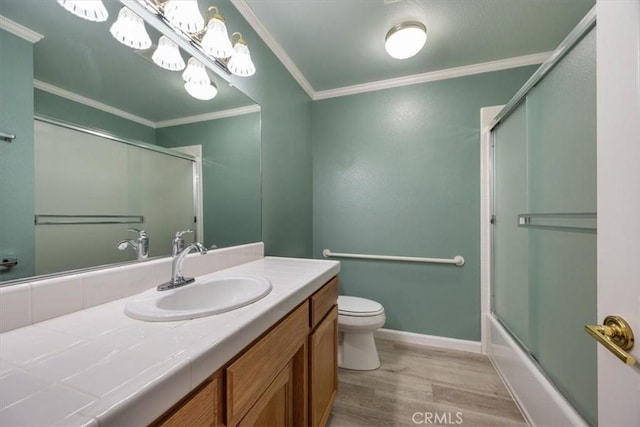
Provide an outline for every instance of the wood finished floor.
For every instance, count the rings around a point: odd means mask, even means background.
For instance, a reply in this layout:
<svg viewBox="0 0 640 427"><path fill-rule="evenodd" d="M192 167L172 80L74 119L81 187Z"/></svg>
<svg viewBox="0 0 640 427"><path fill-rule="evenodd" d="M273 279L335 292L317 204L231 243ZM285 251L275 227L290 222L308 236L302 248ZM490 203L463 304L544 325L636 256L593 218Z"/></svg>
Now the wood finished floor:
<svg viewBox="0 0 640 427"><path fill-rule="evenodd" d="M381 365L377 371L354 371L339 369L339 392L327 426L332 427L377 426L458 425L469 427L482 427L527 426L525 421L487 357L483 355L394 342L376 339Z"/></svg>

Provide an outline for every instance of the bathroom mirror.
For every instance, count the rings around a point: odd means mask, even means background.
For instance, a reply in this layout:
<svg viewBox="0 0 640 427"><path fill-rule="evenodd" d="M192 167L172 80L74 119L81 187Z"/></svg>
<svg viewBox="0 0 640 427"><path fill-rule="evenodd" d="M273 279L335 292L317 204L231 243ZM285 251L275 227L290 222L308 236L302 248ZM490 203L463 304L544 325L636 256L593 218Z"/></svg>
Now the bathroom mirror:
<svg viewBox="0 0 640 427"><path fill-rule="evenodd" d="M163 230L150 235L150 256L170 256L172 236L179 224L202 230L199 240L209 247L223 247L261 240L261 183L260 106L211 70L209 75L219 92L210 102L194 99L184 89L181 73L161 69L150 59L161 34L150 25L145 26L154 46L145 51L136 51L121 44L108 32L122 6L118 0L102 0L110 16L105 22L90 22L65 11L55 0L3 0L0 4L0 15L45 36L33 48L35 143L16 139L16 143L34 143L35 182L12 180L11 174L0 171L4 190L35 196L34 229L22 235L34 235L34 241L1 234L6 228L0 228L0 256L4 258L20 253L16 267L0 269L0 286L21 282L39 275L137 260L133 250L118 251L118 241L137 237L126 228ZM121 217L130 215L135 218L117 218L118 224L48 224L52 220L42 215L65 214L64 222L87 222L87 217L100 216L94 222L106 222L104 216L114 215L116 203L127 207L115 212ZM79 246L86 255L79 263L56 262L54 250L42 251L43 240L60 254ZM171 208L179 212L180 220L176 223L154 213L165 212ZM69 185L80 182L90 191L75 199L73 194L80 194ZM13 208L2 198L3 212ZM12 85L11 81L3 76L0 85ZM92 252L94 246L101 246L102 255ZM41 177L49 167L52 179ZM9 58L22 52L2 52ZM144 205L149 213L137 215ZM20 251L21 246L31 247L31 251ZM200 154L199 163L189 159ZM40 140L53 135L44 145ZM186 63L190 56L181 51ZM202 195L198 205L198 185ZM7 37L8 33L0 31L0 37ZM37 211L45 205L47 212ZM192 170L200 170L199 178Z"/></svg>

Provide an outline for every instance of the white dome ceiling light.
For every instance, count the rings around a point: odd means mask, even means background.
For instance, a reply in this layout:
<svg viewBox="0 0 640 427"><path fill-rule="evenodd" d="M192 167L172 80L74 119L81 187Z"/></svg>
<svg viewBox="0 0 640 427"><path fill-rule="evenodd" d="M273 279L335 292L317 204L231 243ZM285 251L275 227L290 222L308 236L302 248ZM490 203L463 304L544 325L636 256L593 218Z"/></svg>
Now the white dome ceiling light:
<svg viewBox="0 0 640 427"><path fill-rule="evenodd" d="M396 59L406 59L415 56L423 47L427 39L426 28L422 23L415 21L407 21L394 26L388 32L385 38L385 49L390 56Z"/></svg>

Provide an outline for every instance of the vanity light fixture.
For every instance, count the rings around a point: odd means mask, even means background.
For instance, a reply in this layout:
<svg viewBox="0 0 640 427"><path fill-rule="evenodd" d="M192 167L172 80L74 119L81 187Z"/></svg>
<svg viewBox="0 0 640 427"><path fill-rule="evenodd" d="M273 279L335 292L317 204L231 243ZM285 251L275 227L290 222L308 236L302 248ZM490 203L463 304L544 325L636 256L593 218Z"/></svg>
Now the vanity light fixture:
<svg viewBox="0 0 640 427"><path fill-rule="evenodd" d="M415 21L407 21L394 26L388 32L385 38L385 49L390 56L396 59L406 59L415 56L423 47L427 39L426 28L422 23Z"/></svg>
<svg viewBox="0 0 640 427"><path fill-rule="evenodd" d="M228 63L229 71L235 75L245 77L252 76L256 70L254 65L251 59L249 50L246 42L242 36L242 34L238 32L233 32L232 37L238 34L239 38L234 45L232 55Z"/></svg>
<svg viewBox="0 0 640 427"><path fill-rule="evenodd" d="M243 77L247 77L255 74L256 69L251 59L246 41L239 32L233 33L230 40L225 22L217 7L211 6L206 10L207 21L205 27L204 20L199 12L197 0L169 0L164 2L160 0L139 0L156 13L177 30L181 31L183 36L187 37L193 45L206 55L216 60L217 64L228 73ZM232 38L236 35L240 38L232 44Z"/></svg>
<svg viewBox="0 0 640 427"><path fill-rule="evenodd" d="M206 31L201 41L201 45L206 53L215 58L220 59L229 58L232 54L232 46L228 34L224 18L219 14L218 9L214 6L210 6L207 12L209 13L213 11L213 16L208 20Z"/></svg>
<svg viewBox="0 0 640 427"><path fill-rule="evenodd" d="M158 46L152 56L152 60L160 67L171 71L179 71L185 69L185 63L179 51L178 45L166 36L162 35L159 40Z"/></svg>
<svg viewBox="0 0 640 427"><path fill-rule="evenodd" d="M58 4L59 4L68 11L81 18L91 21L98 22L102 22L106 21L108 17L108 13L104 5L101 0L57 0Z"/></svg>
<svg viewBox="0 0 640 427"><path fill-rule="evenodd" d="M212 84L204 64L195 58L193 57L189 59L187 67L182 75L184 81L186 91L193 97L200 100L212 100L217 94L217 87Z"/></svg>
<svg viewBox="0 0 640 427"><path fill-rule="evenodd" d="M110 28L110 32L114 38L123 44L129 47L140 50L145 50L150 48L152 44L151 40L146 31L143 20L127 7L122 7L118 15L116 22L114 22Z"/></svg>
<svg viewBox="0 0 640 427"><path fill-rule="evenodd" d="M166 18L170 23L184 32L189 34L201 32L204 28L204 20L199 11L197 0L170 0L163 4L163 11Z"/></svg>
<svg viewBox="0 0 640 427"><path fill-rule="evenodd" d="M182 75L183 79L186 83L191 83L197 85L205 85L210 84L210 79L206 71L204 64L195 58L191 57L188 61L188 65Z"/></svg>

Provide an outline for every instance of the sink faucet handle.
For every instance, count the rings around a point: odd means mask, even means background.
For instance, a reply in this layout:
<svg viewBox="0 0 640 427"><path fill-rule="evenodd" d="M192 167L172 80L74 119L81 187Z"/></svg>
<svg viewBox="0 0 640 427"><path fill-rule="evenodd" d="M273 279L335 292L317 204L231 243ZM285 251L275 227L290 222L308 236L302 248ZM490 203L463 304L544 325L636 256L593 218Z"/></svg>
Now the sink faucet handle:
<svg viewBox="0 0 640 427"><path fill-rule="evenodd" d="M193 233L193 231L189 229L190 230L185 230L176 232L175 237L176 238L181 238L184 234L189 233Z"/></svg>
<svg viewBox="0 0 640 427"><path fill-rule="evenodd" d="M137 233L139 236L140 237L146 237L146 233L147 234L145 230L143 230L135 228L129 228L128 231Z"/></svg>
<svg viewBox="0 0 640 427"><path fill-rule="evenodd" d="M172 254L174 257L180 253L185 249L185 244L184 239L182 236L187 233L193 233L193 231L191 230L182 230L184 231L179 231L175 233L175 236L172 242Z"/></svg>

